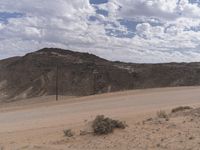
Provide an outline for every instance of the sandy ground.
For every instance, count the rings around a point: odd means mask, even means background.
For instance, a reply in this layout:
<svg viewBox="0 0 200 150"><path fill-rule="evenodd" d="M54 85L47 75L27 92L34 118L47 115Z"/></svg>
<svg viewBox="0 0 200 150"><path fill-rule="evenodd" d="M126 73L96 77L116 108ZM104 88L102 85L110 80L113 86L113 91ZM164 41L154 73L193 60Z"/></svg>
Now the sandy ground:
<svg viewBox="0 0 200 150"><path fill-rule="evenodd" d="M166 112L170 112L171 108L188 105L196 108L200 106L200 87L181 87L177 88L168 88L154 89L138 90L112 93L86 97L77 98L71 97L61 97L60 101L56 102L53 97L45 97L16 102L9 104L2 104L0 107L0 150L70 150L103 150L107 149L114 150L138 150L173 149L177 150L192 149L199 149L200 145L200 120L189 115L177 115L170 117L169 121L156 118L156 112L160 110L166 110ZM88 130L90 122L94 119L96 115L102 115L100 114L117 119L122 120L127 122L128 126L125 130L117 130L112 134L104 136L95 136L91 134L80 136L80 130ZM75 132L75 136L71 138L64 137L63 132L64 129L71 129ZM153 119L147 121L148 117Z"/></svg>

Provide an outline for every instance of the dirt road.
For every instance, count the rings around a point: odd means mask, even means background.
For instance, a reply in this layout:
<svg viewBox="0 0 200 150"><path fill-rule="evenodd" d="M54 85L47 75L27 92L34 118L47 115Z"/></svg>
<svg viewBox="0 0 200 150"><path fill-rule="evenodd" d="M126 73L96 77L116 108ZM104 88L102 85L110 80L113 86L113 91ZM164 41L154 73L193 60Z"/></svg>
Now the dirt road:
<svg viewBox="0 0 200 150"><path fill-rule="evenodd" d="M126 120L130 120L130 118L137 118L141 115L147 114L158 110L171 108L182 105L200 105L200 87L183 87L181 88L172 88L152 89L129 91L114 93L78 98L74 98L69 100L57 102L52 102L53 97L48 97L49 102L41 103L30 105L21 106L20 103L21 102L8 106L5 111L5 107L0 109L0 146L1 144L8 149L14 149L13 147L21 146L28 143L35 143L39 142L41 144L42 140L46 141L44 135L48 134L51 140L59 136L61 129L66 128L78 128L83 125L86 120L90 120L94 118L97 114L103 114L109 116ZM51 138L52 134L50 132L56 132L56 136ZM38 140L39 137L41 140Z"/></svg>

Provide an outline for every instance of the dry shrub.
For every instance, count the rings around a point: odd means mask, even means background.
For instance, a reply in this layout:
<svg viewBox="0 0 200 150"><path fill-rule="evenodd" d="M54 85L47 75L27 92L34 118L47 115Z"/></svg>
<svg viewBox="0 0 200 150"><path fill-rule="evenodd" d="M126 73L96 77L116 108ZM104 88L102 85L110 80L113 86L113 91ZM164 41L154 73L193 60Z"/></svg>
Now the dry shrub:
<svg viewBox="0 0 200 150"><path fill-rule="evenodd" d="M65 129L67 130L63 130L64 134L66 137L70 137L74 136L74 134L71 129Z"/></svg>
<svg viewBox="0 0 200 150"><path fill-rule="evenodd" d="M157 112L157 117L159 118L163 118L167 119L168 117L168 115L165 111L161 110Z"/></svg>
<svg viewBox="0 0 200 150"><path fill-rule="evenodd" d="M194 109L192 107L188 106L181 106L177 107L171 110L173 111L170 112L174 113L187 110Z"/></svg>
<svg viewBox="0 0 200 150"><path fill-rule="evenodd" d="M115 128L124 129L127 127L126 123L121 121L110 119L112 118L104 117L104 115L98 115L95 119L92 124L92 128L95 135L99 135L112 133Z"/></svg>

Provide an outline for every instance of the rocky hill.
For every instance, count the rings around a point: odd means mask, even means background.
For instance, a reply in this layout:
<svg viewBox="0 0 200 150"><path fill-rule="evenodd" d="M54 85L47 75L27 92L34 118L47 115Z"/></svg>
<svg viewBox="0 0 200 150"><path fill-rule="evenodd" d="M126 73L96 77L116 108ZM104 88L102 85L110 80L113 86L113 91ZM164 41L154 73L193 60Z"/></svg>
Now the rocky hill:
<svg viewBox="0 0 200 150"><path fill-rule="evenodd" d="M55 95L56 91L56 84L59 95L79 96L83 96L102 93L132 89L161 87L182 86L200 85L200 63L180 63L158 64L138 64L130 63L114 62L103 59L91 54L85 53L74 52L66 50L51 48L45 48L21 57L16 57L0 60L0 101L16 100L46 95Z"/></svg>

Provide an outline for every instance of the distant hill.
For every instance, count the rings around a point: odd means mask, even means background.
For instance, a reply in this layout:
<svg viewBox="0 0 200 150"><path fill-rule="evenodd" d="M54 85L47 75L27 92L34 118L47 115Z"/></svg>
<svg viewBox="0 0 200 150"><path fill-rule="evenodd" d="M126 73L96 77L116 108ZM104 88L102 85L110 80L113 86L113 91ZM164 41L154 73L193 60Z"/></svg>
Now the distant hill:
<svg viewBox="0 0 200 150"><path fill-rule="evenodd" d="M200 85L200 63L179 63L157 64L138 64L130 63L114 62L103 59L91 54L53 48L45 48L21 57L16 57L0 60L0 101L16 100L46 95L55 95L56 87L56 78L58 78L58 92L60 95L79 96L83 96L101 93L133 89L163 87L180 86L185 86Z"/></svg>

